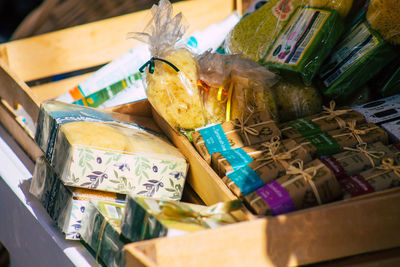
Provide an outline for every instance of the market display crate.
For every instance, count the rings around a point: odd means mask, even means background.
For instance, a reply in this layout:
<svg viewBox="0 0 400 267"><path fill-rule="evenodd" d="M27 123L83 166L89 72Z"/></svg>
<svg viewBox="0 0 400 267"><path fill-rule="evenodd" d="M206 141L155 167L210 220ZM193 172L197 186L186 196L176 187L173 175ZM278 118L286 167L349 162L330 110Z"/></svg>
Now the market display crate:
<svg viewBox="0 0 400 267"><path fill-rule="evenodd" d="M262 265L270 264L280 266L312 263L400 246L400 235L396 234L400 223L400 189L389 190L275 217L255 217L245 209L238 215L247 217L250 221L238 223L233 225L172 238L162 238L130 244L126 246L127 266L145 265L156 266L170 265L175 266L208 265L212 266L227 265L233 266ZM21 105L35 122L39 112L40 103L58 96L72 88L90 75L89 71L112 60L135 45L137 41L127 40L126 33L136 30L135 25L140 24L149 13L144 11L8 43L0 45L0 121L34 160L42 153L33 140L33 133L20 120L14 109ZM188 183L194 190L205 204L210 205L222 201L234 200L236 197L197 152L187 138L170 127L151 107L147 100L112 108L117 112L151 116L164 132L186 157L190 164ZM189 32L202 29L227 17L236 8L241 8L241 1L221 0L209 1L199 0L174 3L175 12L182 11L190 27ZM73 76L74 71L86 72L85 74ZM59 76L70 77L55 81Z"/></svg>

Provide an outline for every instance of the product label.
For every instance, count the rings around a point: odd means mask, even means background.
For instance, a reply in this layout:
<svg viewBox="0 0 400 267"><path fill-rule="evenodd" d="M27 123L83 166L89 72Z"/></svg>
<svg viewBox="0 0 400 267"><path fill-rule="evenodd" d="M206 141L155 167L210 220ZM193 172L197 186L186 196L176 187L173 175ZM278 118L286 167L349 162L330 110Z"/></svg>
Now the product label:
<svg viewBox="0 0 400 267"><path fill-rule="evenodd" d="M199 130L199 131L203 139L208 150L210 155L217 152L220 152L231 149L231 147L229 141L226 136L220 124L209 127Z"/></svg>
<svg viewBox="0 0 400 267"><path fill-rule="evenodd" d="M264 184L260 177L253 169L248 166L245 166L227 175L239 188L244 196L250 193L263 186Z"/></svg>
<svg viewBox="0 0 400 267"><path fill-rule="evenodd" d="M318 155L323 156L335 154L340 152L340 147L339 145L333 137L326 133L315 134L317 135L308 136L307 138L310 142L310 143L316 147Z"/></svg>
<svg viewBox="0 0 400 267"><path fill-rule="evenodd" d="M269 206L273 214L277 215L286 213L297 210L296 209L289 193L276 181L273 181L255 191Z"/></svg>
<svg viewBox="0 0 400 267"><path fill-rule="evenodd" d="M328 167L332 170L337 179L343 178L347 176L347 174L345 170L341 164L333 157L327 157L325 158L321 158L320 160Z"/></svg>
<svg viewBox="0 0 400 267"><path fill-rule="evenodd" d="M331 13L330 11L304 7L299 7L288 23L282 31L266 57L265 61L295 66L299 63L316 36L321 29Z"/></svg>
<svg viewBox="0 0 400 267"><path fill-rule="evenodd" d="M313 122L309 119L305 118L301 118L301 119L294 120L289 122L288 124L292 127L294 128L304 137L311 135L316 134L321 132L320 127Z"/></svg>
<svg viewBox="0 0 400 267"><path fill-rule="evenodd" d="M353 197L366 194L375 192L374 188L360 175L356 174L358 175L354 175L349 178L340 180L339 182L343 189Z"/></svg>
<svg viewBox="0 0 400 267"><path fill-rule="evenodd" d="M227 160L234 170L236 170L243 166L244 166L252 162L253 160L242 148L238 148L236 149L228 150L220 152L223 157Z"/></svg>
<svg viewBox="0 0 400 267"><path fill-rule="evenodd" d="M361 23L356 27L355 27L337 47L330 58L329 62L321 68L319 75L325 86L328 87L332 85L336 80L340 79L345 72L359 62L370 53L380 42L376 36L374 36L365 23Z"/></svg>
<svg viewBox="0 0 400 267"><path fill-rule="evenodd" d="M293 12L294 8L293 7L293 0L281 0L276 3L276 4L271 10L273 15L280 21L286 21L290 16ZM266 2L264 1L259 1L262 2Z"/></svg>

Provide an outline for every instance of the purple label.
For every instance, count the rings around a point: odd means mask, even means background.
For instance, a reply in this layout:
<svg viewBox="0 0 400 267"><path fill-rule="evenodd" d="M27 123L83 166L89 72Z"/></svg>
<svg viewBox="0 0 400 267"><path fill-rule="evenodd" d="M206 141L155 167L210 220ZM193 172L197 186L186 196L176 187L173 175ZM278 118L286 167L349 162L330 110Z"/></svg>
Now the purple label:
<svg viewBox="0 0 400 267"><path fill-rule="evenodd" d="M273 181L255 191L269 206L271 210L274 215L284 214L296 210L296 209L289 193L276 181Z"/></svg>

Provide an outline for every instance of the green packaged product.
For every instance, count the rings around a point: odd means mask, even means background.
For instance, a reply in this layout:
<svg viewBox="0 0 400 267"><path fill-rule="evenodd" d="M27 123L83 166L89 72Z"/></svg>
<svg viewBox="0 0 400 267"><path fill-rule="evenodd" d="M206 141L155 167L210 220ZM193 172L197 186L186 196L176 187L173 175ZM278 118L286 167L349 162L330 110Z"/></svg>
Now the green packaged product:
<svg viewBox="0 0 400 267"><path fill-rule="evenodd" d="M299 6L291 17L289 21L281 31L261 62L291 76L300 76L306 85L310 85L319 68L327 57L342 34L344 30L344 25L337 11L304 6Z"/></svg>
<svg viewBox="0 0 400 267"><path fill-rule="evenodd" d="M125 205L103 201L91 201L86 209L83 220L83 224L81 230L81 241L88 250L102 266L116 267L119 266L125 266L123 246L126 244L126 240L123 239L121 235L121 221L125 209Z"/></svg>
<svg viewBox="0 0 400 267"><path fill-rule="evenodd" d="M333 51L326 64L320 69L317 83L322 90L322 93L327 97L341 101L348 99L354 92L382 69L396 57L398 52L385 41L365 22L362 22L352 30L346 34L344 38Z"/></svg>

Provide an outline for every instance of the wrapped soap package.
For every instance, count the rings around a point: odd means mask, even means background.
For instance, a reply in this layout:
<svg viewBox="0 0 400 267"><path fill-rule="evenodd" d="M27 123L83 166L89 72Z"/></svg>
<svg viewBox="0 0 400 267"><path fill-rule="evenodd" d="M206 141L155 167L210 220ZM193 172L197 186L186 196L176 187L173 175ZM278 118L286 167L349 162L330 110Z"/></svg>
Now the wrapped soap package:
<svg viewBox="0 0 400 267"><path fill-rule="evenodd" d="M272 120L268 111L264 111L260 112L251 112L248 117L229 121L219 124L206 127L192 133L192 137L193 143L199 153L209 165L211 162L211 155L214 153L237 148L257 144L265 141L269 141L272 137L279 136L280 138L280 132L274 120Z"/></svg>
<svg viewBox="0 0 400 267"><path fill-rule="evenodd" d="M386 130L389 135L390 139L394 142L399 143L400 141L400 119L395 120L390 122L384 123L380 126L385 130Z"/></svg>
<svg viewBox="0 0 400 267"><path fill-rule="evenodd" d="M400 167L399 162L395 163L393 159L389 158L385 158L380 165L374 168L364 171L359 174L353 175L345 179L340 180L340 183L343 189L345 199L358 196L380 191L400 186Z"/></svg>
<svg viewBox="0 0 400 267"><path fill-rule="evenodd" d="M297 143L302 145L313 157L317 155L320 156L327 156L339 153L346 147L355 147L359 144L366 143L374 143L380 141L387 146L388 142L388 136L386 132L378 126L372 123L366 123L357 125L355 121L350 121L345 128L333 130L327 132L323 132L305 137L294 138Z"/></svg>
<svg viewBox="0 0 400 267"><path fill-rule="evenodd" d="M358 112L348 107L342 107L338 109L335 109L335 102L331 101L330 103L330 107L323 107L324 111L318 114L313 115L295 120L290 121L286 123L279 125L283 138L295 138L303 136L303 137L307 136L340 128L346 127L346 122L351 121L355 121L358 123L364 122L365 120L364 116Z"/></svg>
<svg viewBox="0 0 400 267"><path fill-rule="evenodd" d="M151 11L152 17L148 25L143 33L132 33L131 37L147 43L149 46L152 58L144 65L140 68L141 72L145 70L146 92L148 99L152 105L163 118L174 128L193 129L206 125L206 119L204 115L204 109L201 99L200 92L197 87L198 73L198 64L196 55L184 47L179 47L178 42L183 36L186 30L181 22L182 18L182 14L180 13L173 17L172 14L172 6L170 2L166 0L161 0L158 5L153 5Z"/></svg>
<svg viewBox="0 0 400 267"><path fill-rule="evenodd" d="M400 150L393 145L387 146L380 142L369 144L360 144L353 148L345 147L343 152L326 157L322 158L321 161L333 171L335 175L338 179L344 178L351 175L360 173L365 170L373 168L379 165L383 159L387 157L396 158L396 154L400 154Z"/></svg>
<svg viewBox="0 0 400 267"><path fill-rule="evenodd" d="M106 201L90 201L88 206L86 209L81 230L81 241L83 244L101 265L111 267L116 267L125 266L125 260L123 248L127 241L121 237L121 222L125 209L125 205L115 203Z"/></svg>
<svg viewBox="0 0 400 267"><path fill-rule="evenodd" d="M369 26L367 22L363 21L346 34L345 36L332 53L325 64L321 68L318 74L318 84L324 95L332 99L336 99L342 102L347 100L364 84L394 59L399 52L389 44L373 29Z"/></svg>
<svg viewBox="0 0 400 267"><path fill-rule="evenodd" d="M397 118L400 118L400 93L392 96L381 99L363 104L350 107L366 116L365 117L367 122L370 122L378 124L385 122L390 121Z"/></svg>
<svg viewBox="0 0 400 267"><path fill-rule="evenodd" d="M251 193L244 198L245 203L258 215L277 215L287 213L293 211L315 206L330 202L338 199L343 195L339 184L332 171L319 160L315 160L305 165L300 161L296 161L292 163L288 170L288 174L279 178Z"/></svg>
<svg viewBox="0 0 400 267"><path fill-rule="evenodd" d="M127 198L126 212L122 221L122 235L132 242L166 236L168 237L186 234L192 232L218 227L229 224L239 221L230 213L242 208L242 202L238 200L218 203L210 207L180 202L159 200L147 198L135 197L130 194Z"/></svg>
<svg viewBox="0 0 400 267"><path fill-rule="evenodd" d="M155 198L179 200L181 198L188 167L186 160L179 150L172 145L165 139L139 128L129 128L119 124L103 122L71 122L61 126L57 136L52 162L61 179L65 185L121 193L131 193Z"/></svg>
<svg viewBox="0 0 400 267"><path fill-rule="evenodd" d="M266 142L256 145L239 148L218 152L212 154L212 168L216 171L219 176L224 177L228 173L238 169L254 161L254 160L261 159L268 156L270 152L271 143L276 143L280 140L278 137L274 137L270 142ZM295 148L298 144L294 141L289 139L285 139L280 141L279 152L282 153Z"/></svg>
<svg viewBox="0 0 400 267"><path fill-rule="evenodd" d="M116 122L127 126L140 127L158 132L162 132L161 131L152 119L143 117L111 112L101 111L102 110L71 104L69 104L57 101L47 101L41 104L40 112L38 117L35 141L44 153L47 159L51 161L54 148L54 144L60 125L70 122L79 121Z"/></svg>
<svg viewBox="0 0 400 267"><path fill-rule="evenodd" d="M222 180L235 195L239 197L247 195L266 184L279 177L285 175L290 162L294 160L301 160L304 162L308 162L312 160L308 151L304 149L304 147L295 143L286 143L285 147L280 141L276 141L269 144L269 151L262 157L258 158L252 162L234 171L227 174Z"/></svg>
<svg viewBox="0 0 400 267"><path fill-rule="evenodd" d="M344 30L344 25L337 11L333 9L324 9L307 6L298 6L286 25L284 26L264 57L261 62L282 72L288 75L300 77L306 85L310 85L319 68L327 57L340 37Z"/></svg>
<svg viewBox="0 0 400 267"><path fill-rule="evenodd" d="M219 123L248 116L249 112L266 110L270 112L272 118L277 121L278 117L275 94L271 88L278 80L277 76L266 68L261 66L252 60L246 59L238 55L222 55L218 53L205 52L199 59L199 66L200 88L207 118L208 123Z"/></svg>
<svg viewBox="0 0 400 267"><path fill-rule="evenodd" d="M82 189L65 186L58 177L54 170L44 157L39 157L36 162L35 169L30 188L30 193L38 199L59 228L65 235L65 238L71 240L80 240L80 229L82 225L83 216L90 200L105 200L117 203L125 203L125 195L86 189Z"/></svg>
<svg viewBox="0 0 400 267"><path fill-rule="evenodd" d="M310 86L306 86L302 81L297 81L293 78L289 76L282 76L282 79L272 88L276 96L279 119L282 122L290 121L295 119L304 117L312 115L321 112L322 100L320 93L316 87Z"/></svg>

